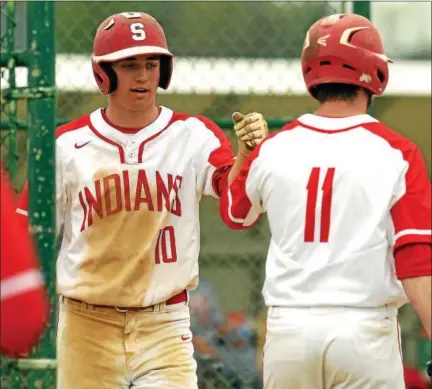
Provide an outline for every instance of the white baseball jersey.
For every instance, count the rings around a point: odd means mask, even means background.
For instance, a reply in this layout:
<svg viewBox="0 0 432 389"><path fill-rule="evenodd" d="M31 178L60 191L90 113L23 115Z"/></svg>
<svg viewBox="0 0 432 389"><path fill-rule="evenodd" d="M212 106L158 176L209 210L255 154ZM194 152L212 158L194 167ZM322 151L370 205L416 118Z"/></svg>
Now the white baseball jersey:
<svg viewBox="0 0 432 389"><path fill-rule="evenodd" d="M403 289L395 274L393 250L410 243L431 243L431 192L425 164L417 147L410 141L386 127L371 116L365 114L346 118L329 118L306 114L277 133L269 137L252 153L236 179L221 199L221 215L227 225L234 229L250 228L262 212L267 212L271 233L271 238L266 265L266 276L263 292L266 304L270 306L338 306L375 307L393 303L399 305L405 302Z"/></svg>
<svg viewBox="0 0 432 389"><path fill-rule="evenodd" d="M57 229L63 228L63 238L57 262L57 285L59 294L94 304L117 306L147 306L164 301L185 289L193 289L198 281L198 257L200 245L199 202L202 195L218 197L234 159L229 140L216 124L205 118L177 113L161 106L158 118L148 126L135 133L127 133L110 125L102 108L58 128L56 142L56 183ZM26 214L27 195L25 190L17 213Z"/></svg>

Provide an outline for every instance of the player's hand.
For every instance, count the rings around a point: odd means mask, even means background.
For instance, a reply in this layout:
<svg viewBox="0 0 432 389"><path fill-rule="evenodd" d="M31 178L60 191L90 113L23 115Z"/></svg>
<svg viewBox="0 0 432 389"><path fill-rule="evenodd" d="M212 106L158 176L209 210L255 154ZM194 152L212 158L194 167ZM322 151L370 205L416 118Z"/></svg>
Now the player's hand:
<svg viewBox="0 0 432 389"><path fill-rule="evenodd" d="M255 147L259 145L268 134L268 126L262 114L254 112L245 115L239 112L234 112L232 116L234 124L234 128L238 142L238 151L247 156Z"/></svg>

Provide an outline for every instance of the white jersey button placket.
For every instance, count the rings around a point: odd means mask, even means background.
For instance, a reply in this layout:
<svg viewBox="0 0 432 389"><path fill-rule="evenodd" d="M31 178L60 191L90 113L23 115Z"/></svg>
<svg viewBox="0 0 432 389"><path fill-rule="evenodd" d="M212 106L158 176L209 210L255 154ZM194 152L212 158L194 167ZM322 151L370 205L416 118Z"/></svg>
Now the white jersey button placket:
<svg viewBox="0 0 432 389"><path fill-rule="evenodd" d="M135 146L136 141L130 141L132 142L128 142L126 150L126 160L128 164L134 164L138 163L138 154L137 150Z"/></svg>

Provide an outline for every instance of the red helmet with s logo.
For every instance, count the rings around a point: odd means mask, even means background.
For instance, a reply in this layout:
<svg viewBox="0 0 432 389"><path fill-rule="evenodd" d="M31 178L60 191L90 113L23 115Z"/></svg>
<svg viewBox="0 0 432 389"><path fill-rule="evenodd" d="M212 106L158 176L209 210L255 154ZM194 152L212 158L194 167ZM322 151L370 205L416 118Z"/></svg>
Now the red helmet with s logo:
<svg viewBox="0 0 432 389"><path fill-rule="evenodd" d="M168 88L171 78L173 67L173 55L168 49L166 38L163 30L160 24L151 15L141 12L123 12L109 17L102 22L97 30L93 45L92 63L94 76L100 91L104 94L112 93L116 89L117 83L117 78L113 69L108 64L112 62L131 57L141 55L156 55L160 56L160 77L159 86L164 89Z"/></svg>

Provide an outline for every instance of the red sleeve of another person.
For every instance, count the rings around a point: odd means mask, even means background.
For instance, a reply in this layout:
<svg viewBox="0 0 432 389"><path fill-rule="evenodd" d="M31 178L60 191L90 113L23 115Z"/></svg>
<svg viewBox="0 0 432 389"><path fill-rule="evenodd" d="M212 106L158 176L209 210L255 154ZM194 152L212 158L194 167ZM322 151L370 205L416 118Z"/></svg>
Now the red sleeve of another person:
<svg viewBox="0 0 432 389"><path fill-rule="evenodd" d="M34 247L27 229L27 223L20 222L21 216L16 213L12 189L6 174L2 169L1 176L1 211L0 215L1 255L1 345L1 353L10 356L18 356L27 354L39 339L45 327L48 315L48 302Z"/></svg>

